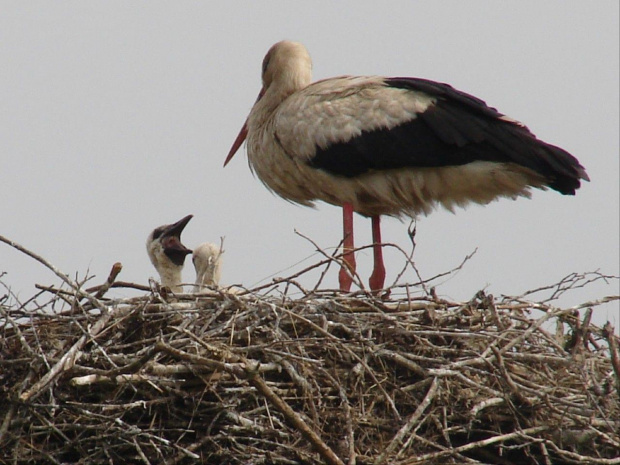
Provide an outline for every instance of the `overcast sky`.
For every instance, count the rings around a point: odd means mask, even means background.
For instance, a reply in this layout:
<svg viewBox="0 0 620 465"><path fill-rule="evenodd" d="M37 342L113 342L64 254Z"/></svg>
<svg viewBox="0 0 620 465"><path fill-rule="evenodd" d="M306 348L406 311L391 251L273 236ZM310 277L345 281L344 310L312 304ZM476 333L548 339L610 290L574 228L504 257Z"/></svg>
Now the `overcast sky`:
<svg viewBox="0 0 620 465"><path fill-rule="evenodd" d="M290 204L268 192L251 174L243 150L225 170L221 165L259 90L262 58L272 44L285 38L305 43L313 59L315 80L345 74L372 74L421 77L441 81L479 97L502 112L525 123L539 138L569 151L581 161L592 179L573 197L537 190L531 200L502 200L485 207L474 206L453 214L441 210L418 220L414 261L425 279L457 266L474 248L479 250L458 275L436 283L439 296L468 301L480 288L497 295L513 295L558 281L571 272L599 271L619 276L619 14L617 1L367 1L313 2L270 1L252 2L129 2L95 1L70 2L0 1L0 233L36 252L72 276L96 275L91 284L102 283L115 261L123 262L120 280L144 283L155 274L143 245L150 229L194 213L182 239L190 247L226 236L223 282L253 286L277 276L286 276L322 259L296 229L330 252L341 240L341 210L325 204L314 210ZM7 273L1 280L24 300L34 293L34 283L58 284L58 279L37 262L0 243L0 272ZM568 306L619 292L617 280L572 291L560 303ZM385 218L383 239L410 250L406 223ZM388 284L402 268L405 259L395 250L387 250ZM597 308L596 322L610 320L619 328L618 302ZM370 220L356 216L356 245L370 244ZM371 252L358 253L359 270L365 281L370 273ZM335 267L322 286L338 287ZM189 259L183 276L189 283L195 278ZM299 278L303 285L313 286L317 274ZM418 281L410 270L400 282Z"/></svg>

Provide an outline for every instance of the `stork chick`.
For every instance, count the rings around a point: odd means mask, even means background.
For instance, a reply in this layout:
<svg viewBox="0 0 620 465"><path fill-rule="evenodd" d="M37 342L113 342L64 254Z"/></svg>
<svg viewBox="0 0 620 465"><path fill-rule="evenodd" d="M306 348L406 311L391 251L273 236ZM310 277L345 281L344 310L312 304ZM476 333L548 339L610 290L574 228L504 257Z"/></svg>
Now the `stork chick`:
<svg viewBox="0 0 620 465"><path fill-rule="evenodd" d="M222 246L218 246L212 243L204 242L194 249L192 259L196 272L196 280L195 282L197 290L200 291L207 286L218 288L221 274L221 266L223 250Z"/></svg>
<svg viewBox="0 0 620 465"><path fill-rule="evenodd" d="M185 246L181 243L181 234L185 227L194 215L188 215L174 224L164 225L155 229L149 234L146 244L147 252L152 263L160 276L162 286L169 287L172 292L180 293L183 292L182 284L182 270L184 265L185 257L193 251Z"/></svg>

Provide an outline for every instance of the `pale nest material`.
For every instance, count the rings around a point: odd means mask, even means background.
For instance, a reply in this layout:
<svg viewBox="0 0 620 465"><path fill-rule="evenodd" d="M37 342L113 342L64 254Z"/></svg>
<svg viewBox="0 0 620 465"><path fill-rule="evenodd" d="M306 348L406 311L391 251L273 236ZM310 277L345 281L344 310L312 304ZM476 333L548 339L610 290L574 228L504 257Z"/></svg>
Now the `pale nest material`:
<svg viewBox="0 0 620 465"><path fill-rule="evenodd" d="M382 301L366 296L346 297L316 292L296 300L250 292L234 295L221 292L174 296L157 289L138 297L116 300L76 296L76 292L55 291L57 296L45 303L16 304L7 296L0 304L0 463L303 464L605 464L620 463L620 385L611 354L617 358L618 339L611 328L602 330L589 324L589 309L603 301L584 305L584 312L511 299L500 300L480 292L469 302L448 302L431 297ZM559 329L553 335L548 330L553 324Z"/></svg>

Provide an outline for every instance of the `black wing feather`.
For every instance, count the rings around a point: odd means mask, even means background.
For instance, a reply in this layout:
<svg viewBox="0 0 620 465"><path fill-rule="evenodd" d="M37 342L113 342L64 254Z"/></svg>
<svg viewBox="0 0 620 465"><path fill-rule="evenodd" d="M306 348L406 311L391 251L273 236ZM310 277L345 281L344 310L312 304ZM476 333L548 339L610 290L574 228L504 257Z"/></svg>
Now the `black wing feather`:
<svg viewBox="0 0 620 465"><path fill-rule="evenodd" d="M385 80L386 86L423 92L436 99L436 103L428 108L414 119L388 130L384 128L365 132L349 141L333 144L324 150L317 147L316 156L308 162L313 166L339 176L355 177L370 171L396 169L408 167L437 167L462 165L476 161L488 161L502 163L513 163L530 169L543 176L550 187L564 194L573 194L580 185L580 179L588 180L587 174L576 158L562 149L539 140L524 125L503 119L503 115L480 99L455 89L449 85L417 78L389 78Z"/></svg>

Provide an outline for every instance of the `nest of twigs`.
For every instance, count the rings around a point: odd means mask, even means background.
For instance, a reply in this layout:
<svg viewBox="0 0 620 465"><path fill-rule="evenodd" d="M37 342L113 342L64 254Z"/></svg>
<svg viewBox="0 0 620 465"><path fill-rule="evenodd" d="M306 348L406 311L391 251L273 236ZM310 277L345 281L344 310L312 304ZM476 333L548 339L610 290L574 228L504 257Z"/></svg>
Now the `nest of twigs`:
<svg viewBox="0 0 620 465"><path fill-rule="evenodd" d="M62 311L57 300L34 312L4 307L1 348L1 459L7 463L312 463L402 464L477 463L520 464L571 463L617 463L620 452L620 411L618 373L614 373L609 347L617 358L617 338L610 327L603 330L583 323L576 311L520 302L502 302L481 293L467 303L446 302L432 297L382 302L371 297L318 296L293 300L248 293L244 295L216 292L173 297L156 290L141 297L115 301L58 293L66 303ZM543 323L554 322L567 330L550 334ZM542 317L532 319L532 313L543 310Z"/></svg>
<svg viewBox="0 0 620 465"><path fill-rule="evenodd" d="M409 291L398 297L380 299L370 295L312 291L295 299L263 290L232 292L217 290L175 296L156 286L137 297L112 300L103 297L115 278L114 272L106 285L87 291L73 285L54 269L70 286L44 289L40 295L22 304L9 293L0 299L0 463L27 463L306 464L605 464L620 463L620 367L617 336L609 323L603 330L590 324L591 308L618 297L607 298L568 309L508 297L498 299L479 291L470 302L447 302L430 293L414 299Z"/></svg>

